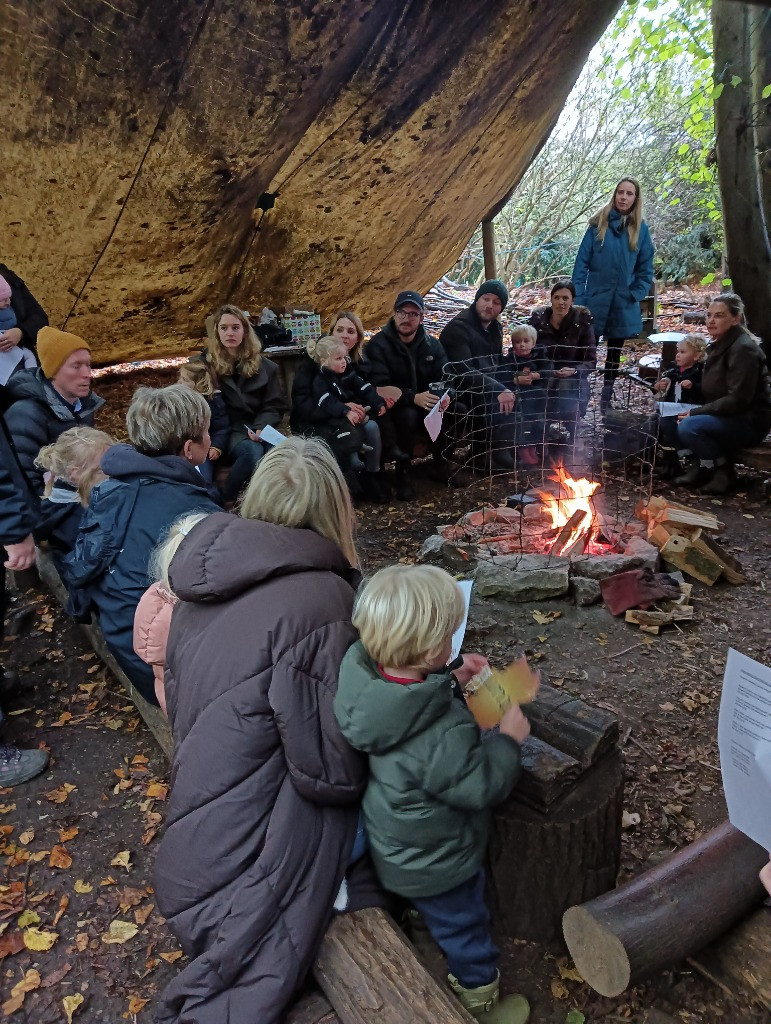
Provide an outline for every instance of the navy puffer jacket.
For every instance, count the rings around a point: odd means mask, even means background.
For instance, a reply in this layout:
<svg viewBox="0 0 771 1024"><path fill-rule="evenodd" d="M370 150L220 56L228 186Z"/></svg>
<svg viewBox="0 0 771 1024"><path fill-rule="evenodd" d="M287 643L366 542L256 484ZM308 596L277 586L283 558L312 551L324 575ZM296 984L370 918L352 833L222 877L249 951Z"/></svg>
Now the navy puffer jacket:
<svg viewBox="0 0 771 1024"><path fill-rule="evenodd" d="M104 404L104 400L92 392L81 403L80 409L76 412L59 394L45 377L41 369L21 371L12 375L6 389L12 403L6 413L6 421L23 469L35 494L40 495L43 490L43 471L33 465L41 448L56 441L63 432L75 426L94 426L94 413Z"/></svg>
<svg viewBox="0 0 771 1024"><path fill-rule="evenodd" d="M108 449L100 465L109 478L94 489L71 554L64 561L64 576L71 593L85 592L90 603L95 607L106 641L121 666L146 699L156 704L152 669L138 658L133 647L134 614L140 598L149 585L147 570L151 553L177 519L196 512L210 513L220 510L210 497L201 475L184 459L175 455L151 457L139 453L131 445L121 444Z"/></svg>

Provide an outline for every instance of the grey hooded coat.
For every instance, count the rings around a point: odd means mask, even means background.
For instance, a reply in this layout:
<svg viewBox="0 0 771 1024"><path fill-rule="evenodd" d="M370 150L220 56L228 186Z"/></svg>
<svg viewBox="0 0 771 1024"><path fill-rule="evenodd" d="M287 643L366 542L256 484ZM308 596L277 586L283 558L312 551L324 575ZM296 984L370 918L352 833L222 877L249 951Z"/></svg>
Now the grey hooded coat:
<svg viewBox="0 0 771 1024"><path fill-rule="evenodd" d="M168 818L156 865L157 904L191 961L167 989L158 1019L162 1024L270 1024L283 1019L284 1011L306 975L328 923L353 845L360 800L366 784L366 760L343 739L332 710L340 661L356 637L350 619L357 577L336 545L309 530L286 528L216 512L194 527L173 558L169 580L180 601L174 611L168 645L165 685L175 748Z"/></svg>

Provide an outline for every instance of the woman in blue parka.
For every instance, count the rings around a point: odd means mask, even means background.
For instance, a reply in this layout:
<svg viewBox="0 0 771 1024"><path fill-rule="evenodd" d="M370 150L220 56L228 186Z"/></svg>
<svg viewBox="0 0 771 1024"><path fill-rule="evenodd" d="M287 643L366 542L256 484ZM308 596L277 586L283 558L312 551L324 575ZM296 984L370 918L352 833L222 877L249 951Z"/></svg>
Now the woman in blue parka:
<svg viewBox="0 0 771 1024"><path fill-rule="evenodd" d="M638 335L642 329L641 300L648 295L652 283L654 249L649 230L643 219L643 199L639 183L627 177L618 182L610 201L591 218L577 255L572 277L576 290L575 303L588 307L593 317L595 334L604 338L607 349L600 409L603 414L610 403L615 380L618 375L622 348L626 339Z"/></svg>

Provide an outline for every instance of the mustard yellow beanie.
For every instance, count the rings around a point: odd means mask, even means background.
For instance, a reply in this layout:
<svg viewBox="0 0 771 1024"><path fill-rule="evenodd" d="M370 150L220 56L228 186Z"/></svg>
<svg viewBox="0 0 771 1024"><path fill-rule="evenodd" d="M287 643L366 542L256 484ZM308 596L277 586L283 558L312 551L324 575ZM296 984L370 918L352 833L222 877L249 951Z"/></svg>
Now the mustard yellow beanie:
<svg viewBox="0 0 771 1024"><path fill-rule="evenodd" d="M46 325L37 334L37 352L44 375L49 380L53 378L66 360L74 352L81 349L90 350L90 346L80 337Z"/></svg>

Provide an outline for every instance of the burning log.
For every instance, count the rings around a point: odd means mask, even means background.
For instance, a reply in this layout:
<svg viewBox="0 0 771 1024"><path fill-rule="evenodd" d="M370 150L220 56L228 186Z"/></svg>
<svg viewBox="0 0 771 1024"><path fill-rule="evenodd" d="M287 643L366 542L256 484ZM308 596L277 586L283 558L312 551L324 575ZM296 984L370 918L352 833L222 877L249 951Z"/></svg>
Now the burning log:
<svg viewBox="0 0 771 1024"><path fill-rule="evenodd" d="M580 973L590 986L604 996L615 997L623 993L630 984L673 965L724 933L761 902L764 894L757 873L767 860L767 852L727 822L639 877L616 890L566 911L563 920L564 939Z"/></svg>
<svg viewBox="0 0 771 1024"><path fill-rule="evenodd" d="M582 509L577 509L570 517L560 531L554 543L550 549L549 553L558 556L563 554L567 548L571 546L571 541L577 539L573 534L579 531L587 518L587 512Z"/></svg>

